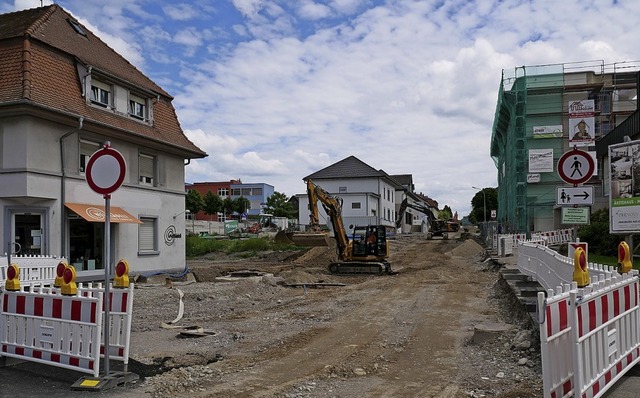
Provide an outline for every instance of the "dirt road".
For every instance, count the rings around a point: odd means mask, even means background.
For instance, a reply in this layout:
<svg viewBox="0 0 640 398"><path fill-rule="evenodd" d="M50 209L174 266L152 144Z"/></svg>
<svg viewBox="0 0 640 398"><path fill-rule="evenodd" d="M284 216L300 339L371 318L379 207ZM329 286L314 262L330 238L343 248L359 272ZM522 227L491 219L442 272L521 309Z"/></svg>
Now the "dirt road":
<svg viewBox="0 0 640 398"><path fill-rule="evenodd" d="M198 280L207 280L233 269L251 269L269 272L275 276L247 278L238 281L163 285L140 284L135 296L130 369L143 377L137 384L103 392L101 396L136 397L170 397L182 395L196 397L536 397L541 395L539 354L535 348L535 336L512 315L516 312L497 287L498 273L484 262L484 250L473 240L430 240L417 236L392 239L390 260L399 273L391 276L336 276L328 274L325 267L333 253L328 249L315 249L302 257L280 259L276 254L259 259L209 258L191 262L189 266ZM185 327L200 327L209 333L199 337L180 337L182 329L159 328L160 321L171 321L178 312L179 292L183 292L184 316L175 325ZM474 335L474 330L484 330L484 325L493 325L500 333ZM311 288L314 282L345 284L341 286ZM286 287L294 283L311 283L306 287ZM534 348L520 344L524 337Z"/></svg>

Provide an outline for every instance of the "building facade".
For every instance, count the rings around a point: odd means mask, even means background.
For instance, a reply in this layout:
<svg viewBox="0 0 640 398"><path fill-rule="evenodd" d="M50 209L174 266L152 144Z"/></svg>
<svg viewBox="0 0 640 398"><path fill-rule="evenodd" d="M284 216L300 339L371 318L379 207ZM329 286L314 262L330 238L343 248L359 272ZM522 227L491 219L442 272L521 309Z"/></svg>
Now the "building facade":
<svg viewBox="0 0 640 398"><path fill-rule="evenodd" d="M185 265L184 215L184 190L185 160L208 156L184 136L171 102L172 97L107 45L58 5L54 5L0 15L0 157L0 241L9 253L63 256L76 266L79 277L90 278L104 274L104 254L107 249L112 260L127 259L132 273L183 270ZM123 155L126 165L123 184L110 198L110 248L104 248L105 198L88 187L85 173L90 157L106 143Z"/></svg>
<svg viewBox="0 0 640 398"><path fill-rule="evenodd" d="M342 200L342 216L345 227L363 225L384 225L390 231L395 231L396 211L396 189L402 189L400 184L383 171L377 170L363 162L354 156L351 156L303 178L304 181L310 180L331 194L339 196ZM300 228L305 229L310 223L310 208L308 194L296 195L298 199L299 220ZM317 204L320 215L320 223L329 226L331 222L321 204Z"/></svg>
<svg viewBox="0 0 640 398"><path fill-rule="evenodd" d="M593 189L595 199L592 208L606 207L608 203L607 170L603 151L596 151L596 145L637 110L637 78L638 64L630 63L606 64L602 61L585 62L550 65L517 67L512 71L503 70L493 127L491 142L491 155L496 165L498 174L498 204L497 221L503 226L505 231L523 233L556 229L571 226L562 224L562 205L557 203L558 189L569 185L558 175L557 164L562 155L574 147L588 152L594 159L594 176L584 183Z"/></svg>
<svg viewBox="0 0 640 398"><path fill-rule="evenodd" d="M274 186L264 183L242 183L241 180L231 180L223 182L198 182L184 185L186 190L196 190L203 199L210 192L214 195L218 196L223 200L227 198L234 200L243 197L249 201L249 206L245 213L246 216L255 216L262 214L267 200L274 192ZM243 216L236 214L226 215L221 212L213 215L208 215L202 209L194 215L189 215L196 220L215 221L225 221L228 219L237 219Z"/></svg>

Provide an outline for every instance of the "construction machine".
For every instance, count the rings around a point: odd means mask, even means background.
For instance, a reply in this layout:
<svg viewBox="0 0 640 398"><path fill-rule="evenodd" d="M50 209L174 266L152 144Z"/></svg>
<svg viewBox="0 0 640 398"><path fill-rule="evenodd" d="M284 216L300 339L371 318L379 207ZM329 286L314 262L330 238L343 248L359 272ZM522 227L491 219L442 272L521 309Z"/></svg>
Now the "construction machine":
<svg viewBox="0 0 640 398"><path fill-rule="evenodd" d="M373 225L350 227L353 231L350 238L343 224L342 213L342 199L332 195L316 184L311 180L307 180L307 190L310 206L310 229L314 231L320 231L318 206L317 202L320 202L330 219L335 239L338 258L338 262L332 262L328 267L329 271L334 274L392 274L391 264L386 260L389 256L389 247L387 243L386 228L382 225Z"/></svg>
<svg viewBox="0 0 640 398"><path fill-rule="evenodd" d="M446 221L442 220L436 219L432 211L428 207L409 203L407 197L401 202L396 223L396 227L401 228L403 218L407 208L411 208L421 212L426 215L429 225L429 230L427 234L428 239L430 239L434 236L440 236L444 239L448 239L448 232L456 232L449 228Z"/></svg>

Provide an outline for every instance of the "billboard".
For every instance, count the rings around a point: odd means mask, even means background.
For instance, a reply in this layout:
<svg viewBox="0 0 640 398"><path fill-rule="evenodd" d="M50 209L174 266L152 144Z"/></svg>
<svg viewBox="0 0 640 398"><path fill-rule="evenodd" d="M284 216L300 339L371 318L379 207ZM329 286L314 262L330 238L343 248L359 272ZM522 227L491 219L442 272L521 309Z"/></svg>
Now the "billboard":
<svg viewBox="0 0 640 398"><path fill-rule="evenodd" d="M610 233L640 233L640 141L631 141L623 143L609 146L609 157L610 215Z"/></svg>

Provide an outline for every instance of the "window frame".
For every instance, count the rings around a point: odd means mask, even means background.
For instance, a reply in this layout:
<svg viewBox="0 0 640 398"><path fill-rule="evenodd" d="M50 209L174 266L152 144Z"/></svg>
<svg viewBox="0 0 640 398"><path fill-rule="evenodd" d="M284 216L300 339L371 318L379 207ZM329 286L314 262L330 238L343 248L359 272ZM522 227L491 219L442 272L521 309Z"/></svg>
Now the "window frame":
<svg viewBox="0 0 640 398"><path fill-rule="evenodd" d="M90 98L91 104L104 108L112 108L113 94L113 86L105 82L98 79L94 79L92 76L91 81L90 94ZM106 92L106 102L103 102L102 97Z"/></svg>
<svg viewBox="0 0 640 398"><path fill-rule="evenodd" d="M129 92L128 115L133 118L140 120L148 120L148 110L147 101L143 98L136 95L130 92ZM136 106L139 106L140 110L141 110L139 114L137 111Z"/></svg>
<svg viewBox="0 0 640 398"><path fill-rule="evenodd" d="M152 255L159 254L158 243L158 216L138 216L142 224L138 224L138 255ZM142 236L142 234L151 235L149 236ZM144 238L145 242L142 242Z"/></svg>
<svg viewBox="0 0 640 398"><path fill-rule="evenodd" d="M92 154L101 148L101 144L93 141L81 138L79 141L79 147L78 151L79 155L79 159L78 170L80 175L84 175L86 171L86 167ZM89 146L96 148L90 153L88 153ZM83 149L83 145L85 146Z"/></svg>
<svg viewBox="0 0 640 398"><path fill-rule="evenodd" d="M144 186L148 186L155 187L157 182L157 156L146 153L140 152L138 156L138 184ZM151 161L151 171L150 176L142 167L146 168L144 164L144 160ZM142 180L143 178L151 180L150 181Z"/></svg>

